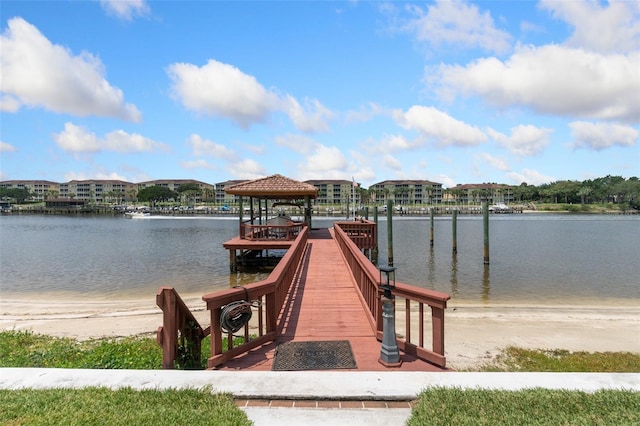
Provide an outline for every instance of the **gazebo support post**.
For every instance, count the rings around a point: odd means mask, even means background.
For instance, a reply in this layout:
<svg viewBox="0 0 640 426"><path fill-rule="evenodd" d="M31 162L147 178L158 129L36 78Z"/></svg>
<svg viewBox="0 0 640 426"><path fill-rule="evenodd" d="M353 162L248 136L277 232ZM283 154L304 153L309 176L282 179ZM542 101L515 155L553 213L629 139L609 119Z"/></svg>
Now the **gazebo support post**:
<svg viewBox="0 0 640 426"><path fill-rule="evenodd" d="M311 221L312 215L311 198L308 196L304 196L306 206L305 211L305 219L304 221L310 230L311 228Z"/></svg>
<svg viewBox="0 0 640 426"><path fill-rule="evenodd" d="M241 194L238 198L239 212L239 235L243 235L242 231L243 219L243 197Z"/></svg>

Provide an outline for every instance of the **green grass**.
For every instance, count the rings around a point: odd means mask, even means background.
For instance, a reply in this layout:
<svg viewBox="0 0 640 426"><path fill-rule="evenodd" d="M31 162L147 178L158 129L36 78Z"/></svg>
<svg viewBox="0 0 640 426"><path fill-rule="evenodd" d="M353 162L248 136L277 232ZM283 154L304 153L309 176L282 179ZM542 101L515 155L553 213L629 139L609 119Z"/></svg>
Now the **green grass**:
<svg viewBox="0 0 640 426"><path fill-rule="evenodd" d="M37 334L27 331L0 331L0 367L38 367L61 368L118 369L161 369L162 351L153 338L147 337L129 337L118 339L79 341L69 338L59 338ZM502 371L519 372L534 371L557 372L640 372L640 354L625 352L571 352L564 350L533 350L514 347L507 347L493 362L479 366L472 371ZM206 367L206 360L210 352L210 338L202 341L202 368Z"/></svg>
<svg viewBox="0 0 640 426"><path fill-rule="evenodd" d="M0 336L0 367L32 367L65 368L110 369L160 369L162 364L162 351L154 339L146 337L129 337L118 339L79 341L69 338L59 338L43 335L35 334L29 331L1 331Z"/></svg>
<svg viewBox="0 0 640 426"><path fill-rule="evenodd" d="M231 396L226 394L213 394L208 390L142 390L138 391L127 388L112 390L104 388L86 388L80 390L70 389L34 390L30 389L16 390L0 390L0 424L7 425L152 425L248 425L252 424L243 411L236 407Z"/></svg>
<svg viewBox="0 0 640 426"><path fill-rule="evenodd" d="M435 425L590 425L640 425L640 393L608 390L589 393L574 391L535 389L519 391L471 390L432 388L422 392L407 423L410 426Z"/></svg>
<svg viewBox="0 0 640 426"><path fill-rule="evenodd" d="M494 362L480 366L479 371L537 372L640 372L640 354L625 352L572 352L565 350L533 350L514 347L506 347Z"/></svg>
<svg viewBox="0 0 640 426"><path fill-rule="evenodd" d="M27 331L19 331L9 330L0 332L0 367L29 367L62 368L115 369L162 369L162 350L154 338L138 336L127 337L116 339L95 339L84 341L68 338L61 338L37 334ZM210 355L210 337L202 340L201 351L201 363L200 368L205 369L207 365L207 360ZM234 344L237 346L243 342L243 338L234 338ZM227 339L223 337L223 350L227 349Z"/></svg>

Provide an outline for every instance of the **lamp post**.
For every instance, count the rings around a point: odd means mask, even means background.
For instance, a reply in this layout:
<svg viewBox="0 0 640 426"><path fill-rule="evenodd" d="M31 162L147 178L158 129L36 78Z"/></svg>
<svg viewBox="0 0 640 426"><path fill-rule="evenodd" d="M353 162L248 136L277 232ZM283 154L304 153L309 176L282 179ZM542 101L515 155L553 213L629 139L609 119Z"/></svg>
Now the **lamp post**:
<svg viewBox="0 0 640 426"><path fill-rule="evenodd" d="M379 266L380 276L380 284L379 288L384 292L381 297L382 305L383 331L383 336L379 362L386 367L398 367L402 364L397 343L395 329L395 309L394 296L392 292L395 287L395 272L396 268L392 266Z"/></svg>

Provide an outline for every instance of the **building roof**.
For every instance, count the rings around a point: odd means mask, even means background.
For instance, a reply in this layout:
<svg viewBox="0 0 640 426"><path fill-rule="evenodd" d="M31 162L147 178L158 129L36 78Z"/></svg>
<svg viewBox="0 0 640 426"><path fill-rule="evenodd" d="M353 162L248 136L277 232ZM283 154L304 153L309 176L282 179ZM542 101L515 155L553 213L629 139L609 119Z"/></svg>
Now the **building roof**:
<svg viewBox="0 0 640 426"><path fill-rule="evenodd" d="M443 185L441 183L424 180L387 180L372 184L371 187L377 186L396 185L422 185L439 186Z"/></svg>
<svg viewBox="0 0 640 426"><path fill-rule="evenodd" d="M472 189L503 189L511 187L509 185L492 183L484 183L480 184L460 184L456 186L448 189L454 190L459 189L465 190Z"/></svg>
<svg viewBox="0 0 640 426"><path fill-rule="evenodd" d="M278 174L236 184L225 188L225 192L229 194L274 199L294 199L301 198L308 196L315 199L317 195L317 188L307 183L296 181Z"/></svg>

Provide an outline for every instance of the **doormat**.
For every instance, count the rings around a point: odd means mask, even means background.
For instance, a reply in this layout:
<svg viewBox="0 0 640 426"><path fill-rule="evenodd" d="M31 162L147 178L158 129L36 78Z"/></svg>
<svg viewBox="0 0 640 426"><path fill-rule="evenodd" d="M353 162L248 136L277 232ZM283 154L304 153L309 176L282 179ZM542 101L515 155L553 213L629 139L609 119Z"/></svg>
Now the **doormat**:
<svg viewBox="0 0 640 426"><path fill-rule="evenodd" d="M356 369L357 367L351 348L350 342L346 340L342 341L319 341L289 342L283 343L277 346L272 369L274 371L324 370L331 369Z"/></svg>

